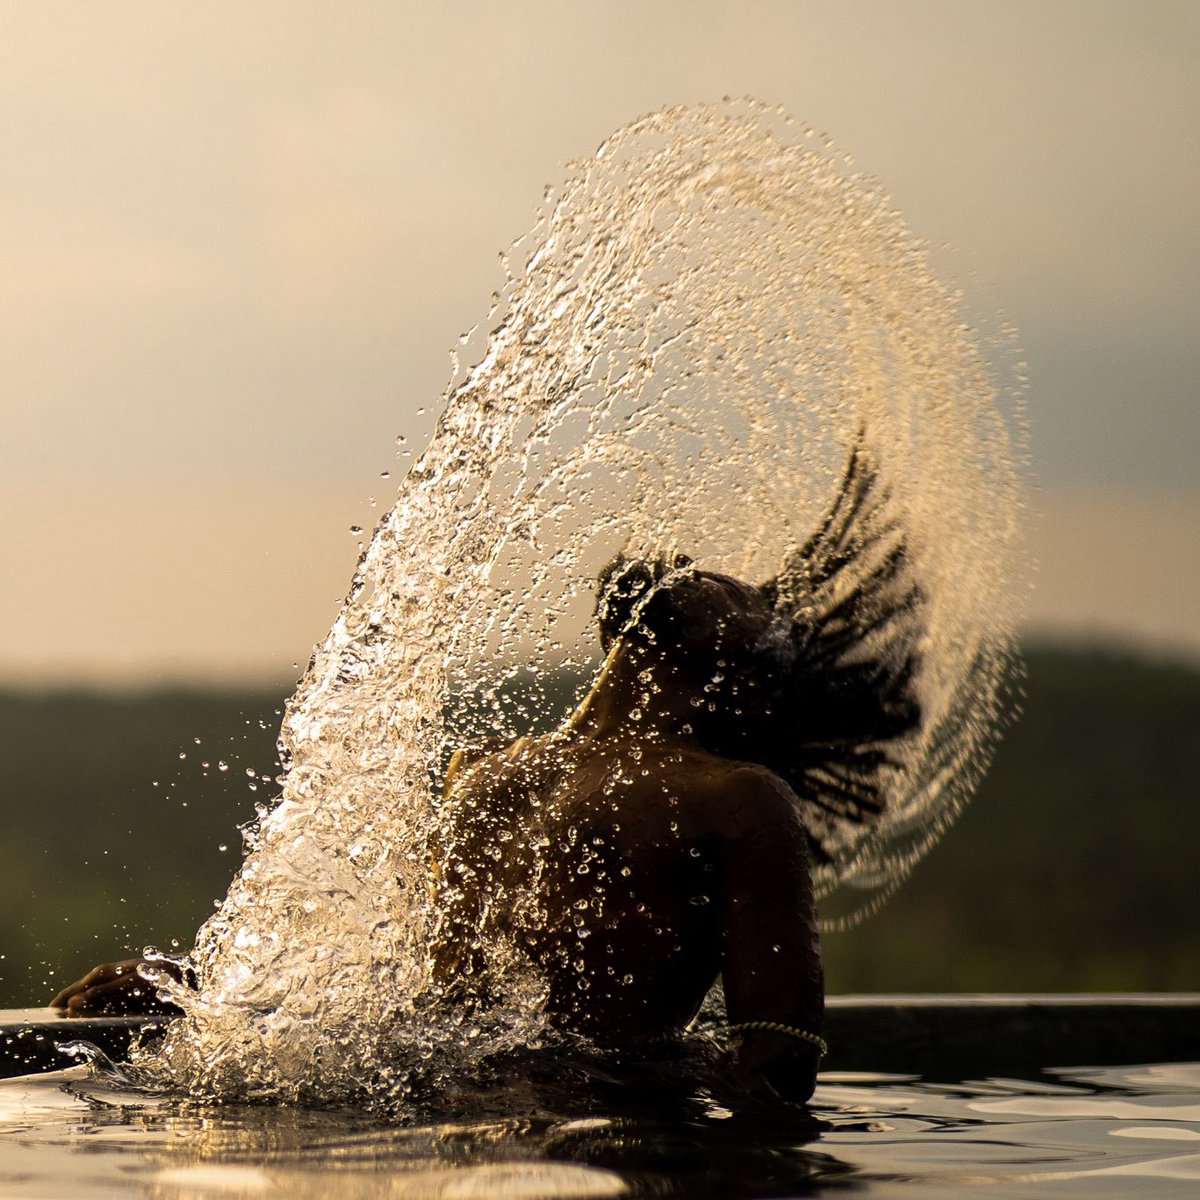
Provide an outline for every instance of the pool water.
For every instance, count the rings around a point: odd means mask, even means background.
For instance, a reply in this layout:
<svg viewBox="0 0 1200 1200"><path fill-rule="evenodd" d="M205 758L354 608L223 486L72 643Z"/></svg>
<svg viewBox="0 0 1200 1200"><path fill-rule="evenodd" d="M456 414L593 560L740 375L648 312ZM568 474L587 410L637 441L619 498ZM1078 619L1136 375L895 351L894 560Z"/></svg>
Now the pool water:
<svg viewBox="0 0 1200 1200"><path fill-rule="evenodd" d="M174 1200L208 1197L587 1197L783 1197L847 1193L866 1196L1192 1197L1200 1190L1200 1063L1047 1070L1030 1079L989 1078L946 1085L908 1076L831 1073L822 1076L810 1113L773 1107L735 1113L705 1094L616 1088L603 1097L559 1094L516 1082L453 1102L454 1118L389 1120L356 1111L232 1105L208 1106L130 1091L83 1068L0 1081L0 1196L29 1198L153 1197Z"/></svg>

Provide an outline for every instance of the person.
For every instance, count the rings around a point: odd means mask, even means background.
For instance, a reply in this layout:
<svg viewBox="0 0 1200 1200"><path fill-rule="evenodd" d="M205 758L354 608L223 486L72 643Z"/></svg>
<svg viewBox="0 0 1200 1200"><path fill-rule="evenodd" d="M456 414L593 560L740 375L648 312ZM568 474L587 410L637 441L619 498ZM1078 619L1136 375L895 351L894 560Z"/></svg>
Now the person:
<svg viewBox="0 0 1200 1200"><path fill-rule="evenodd" d="M430 859L430 887L438 920L431 952L435 987L446 1004L487 1005L499 963L525 962L543 983L547 1019L602 1046L638 1047L687 1029L718 976L722 984L736 1078L750 1090L801 1102L813 1092L821 1052L824 987L813 887L813 866L833 860L841 829L869 824L884 808L893 750L921 721L914 685L920 591L907 577L904 537L886 521L862 532L878 499L877 479L859 441L831 513L774 580L758 586L702 569L684 556L614 559L598 578L596 615L605 662L585 699L555 731L499 747L457 751L449 763ZM72 1014L159 1006L138 959L98 967L52 1001Z"/></svg>

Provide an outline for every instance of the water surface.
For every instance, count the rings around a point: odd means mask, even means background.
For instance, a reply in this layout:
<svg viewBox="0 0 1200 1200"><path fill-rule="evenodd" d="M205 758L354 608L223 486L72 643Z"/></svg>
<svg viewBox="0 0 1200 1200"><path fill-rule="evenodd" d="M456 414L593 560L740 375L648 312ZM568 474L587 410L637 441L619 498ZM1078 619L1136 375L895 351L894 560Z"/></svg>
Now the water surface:
<svg viewBox="0 0 1200 1200"><path fill-rule="evenodd" d="M610 1092L604 1105L586 1108L595 1098L511 1081L479 1095L454 1097L460 1119L398 1124L350 1110L228 1104L202 1105L126 1091L79 1069L0 1083L0 1197L49 1198L290 1196L340 1200L344 1197L775 1197L829 1194L1046 1197L1193 1196L1200 1184L1200 1063L1049 1070L1034 1078L974 1080L948 1085L898 1075L824 1074L810 1113L779 1109L733 1114L702 1091Z"/></svg>

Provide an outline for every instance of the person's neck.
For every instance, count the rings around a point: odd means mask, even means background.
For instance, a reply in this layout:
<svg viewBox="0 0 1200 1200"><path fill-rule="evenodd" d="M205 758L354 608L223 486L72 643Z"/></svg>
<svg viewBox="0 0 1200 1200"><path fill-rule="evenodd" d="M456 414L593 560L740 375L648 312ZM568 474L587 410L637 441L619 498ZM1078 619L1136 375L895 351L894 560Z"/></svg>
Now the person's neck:
<svg viewBox="0 0 1200 1200"><path fill-rule="evenodd" d="M562 726L563 731L580 737L653 739L665 742L690 742L694 740L691 725L695 710L692 701L694 690L679 675L641 649L619 640L611 649L593 686Z"/></svg>

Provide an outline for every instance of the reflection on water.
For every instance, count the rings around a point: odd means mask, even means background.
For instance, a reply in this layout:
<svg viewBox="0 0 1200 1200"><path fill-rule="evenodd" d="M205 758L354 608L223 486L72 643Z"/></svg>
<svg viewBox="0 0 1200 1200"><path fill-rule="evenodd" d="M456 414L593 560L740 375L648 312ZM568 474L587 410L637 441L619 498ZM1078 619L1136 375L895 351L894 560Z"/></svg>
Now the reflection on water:
<svg viewBox="0 0 1200 1200"><path fill-rule="evenodd" d="M946 1086L900 1076L843 1074L823 1076L811 1114L780 1109L734 1115L701 1090L602 1088L555 1092L525 1078L479 1095L454 1098L460 1118L399 1126L353 1111L274 1106L203 1105L134 1093L88 1076L86 1068L0 1083L0 1196L93 1198L138 1194L170 1200L235 1196L422 1197L798 1196L848 1190L863 1195L1192 1196L1200 1179L1200 1063L1045 1072L1036 1080L991 1079Z"/></svg>

